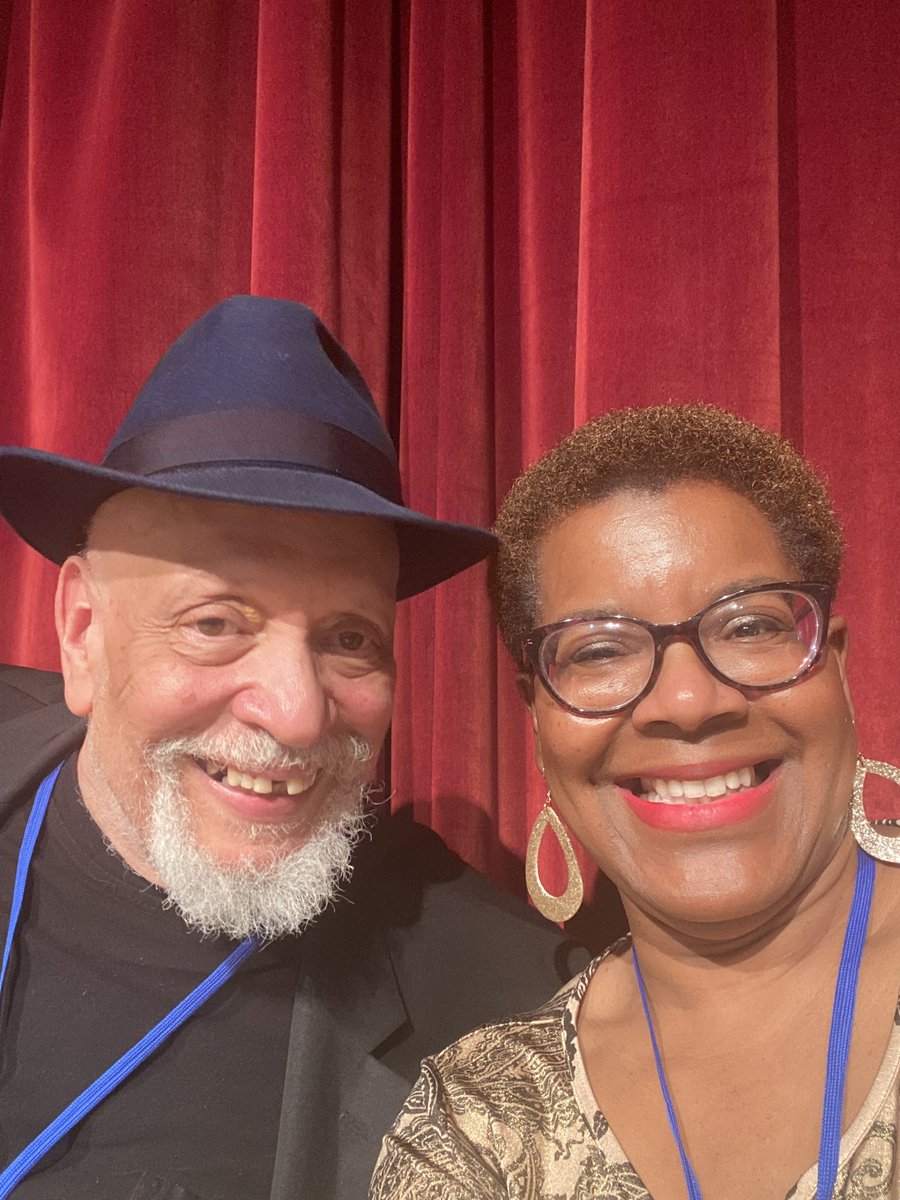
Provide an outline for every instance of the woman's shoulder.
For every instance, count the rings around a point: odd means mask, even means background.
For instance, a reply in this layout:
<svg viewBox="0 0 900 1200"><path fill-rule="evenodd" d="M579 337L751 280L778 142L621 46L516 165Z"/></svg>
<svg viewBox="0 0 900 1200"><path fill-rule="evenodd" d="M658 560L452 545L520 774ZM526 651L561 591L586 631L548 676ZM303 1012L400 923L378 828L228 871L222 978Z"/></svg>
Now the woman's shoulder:
<svg viewBox="0 0 900 1200"><path fill-rule="evenodd" d="M391 1133L386 1137L370 1195L379 1200L409 1195L455 1200L473 1196L499 1198L509 1195L504 1180L524 1174L531 1180L544 1179L557 1195L608 1194L600 1188L607 1167L590 1120L580 1106L573 1084L577 1009L590 981L606 955L600 956L539 1009L481 1026L423 1062L421 1074Z"/></svg>

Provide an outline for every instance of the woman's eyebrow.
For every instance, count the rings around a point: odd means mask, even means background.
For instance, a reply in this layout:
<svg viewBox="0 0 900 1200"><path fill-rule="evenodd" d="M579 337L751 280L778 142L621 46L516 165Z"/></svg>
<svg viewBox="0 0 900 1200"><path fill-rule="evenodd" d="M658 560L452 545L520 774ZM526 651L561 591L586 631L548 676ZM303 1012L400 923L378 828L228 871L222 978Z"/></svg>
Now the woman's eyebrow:
<svg viewBox="0 0 900 1200"><path fill-rule="evenodd" d="M716 600L747 589L771 585L782 581L773 574L739 578L728 581L714 589L710 594L707 604L715 603ZM589 619L593 618L606 619L621 617L637 619L620 605L608 600L601 600L588 607L583 607L567 613L562 619Z"/></svg>
<svg viewBox="0 0 900 1200"><path fill-rule="evenodd" d="M716 590L716 594L710 598L712 602L718 597L747 589L758 587L763 587L781 582L792 582L793 578L784 579L771 574L758 576L746 577L729 581Z"/></svg>

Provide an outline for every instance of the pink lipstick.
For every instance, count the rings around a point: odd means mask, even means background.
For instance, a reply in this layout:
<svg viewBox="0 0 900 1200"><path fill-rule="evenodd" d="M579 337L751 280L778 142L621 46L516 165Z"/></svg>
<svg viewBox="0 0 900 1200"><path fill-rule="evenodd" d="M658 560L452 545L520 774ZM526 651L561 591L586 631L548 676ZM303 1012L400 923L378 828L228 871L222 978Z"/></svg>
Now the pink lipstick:
<svg viewBox="0 0 900 1200"><path fill-rule="evenodd" d="M761 783L720 797L707 799L701 803L683 803L672 804L646 800L619 786L619 792L634 814L645 824L655 829L686 833L695 833L727 826L748 820L763 810L770 801L778 772L777 768Z"/></svg>

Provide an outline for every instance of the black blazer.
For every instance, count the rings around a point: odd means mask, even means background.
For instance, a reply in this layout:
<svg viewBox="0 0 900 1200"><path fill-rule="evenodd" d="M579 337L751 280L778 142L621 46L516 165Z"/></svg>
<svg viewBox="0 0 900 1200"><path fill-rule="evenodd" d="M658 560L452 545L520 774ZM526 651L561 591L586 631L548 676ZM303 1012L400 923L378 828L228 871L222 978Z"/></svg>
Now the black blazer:
<svg viewBox="0 0 900 1200"><path fill-rule="evenodd" d="M360 848L353 880L346 898L301 936L303 963L295 996L271 1200L364 1200L380 1143L417 1075L420 1060L484 1021L531 1007L547 998L586 962L586 954L520 902L502 893L459 861L432 832L400 817L380 819L373 841ZM65 709L58 675L0 666L0 821L8 807L29 797L47 770L79 745L85 726Z"/></svg>

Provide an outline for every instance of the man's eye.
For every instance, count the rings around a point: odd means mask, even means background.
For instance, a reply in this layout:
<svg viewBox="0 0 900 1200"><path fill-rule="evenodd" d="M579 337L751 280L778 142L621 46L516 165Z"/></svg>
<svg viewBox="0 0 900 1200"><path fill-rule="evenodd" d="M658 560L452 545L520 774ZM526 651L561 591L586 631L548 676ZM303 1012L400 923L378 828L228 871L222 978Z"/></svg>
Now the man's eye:
<svg viewBox="0 0 900 1200"><path fill-rule="evenodd" d="M368 640L365 634L358 631L342 631L337 636L336 640L339 647L342 651L350 653L357 653L364 649Z"/></svg>
<svg viewBox="0 0 900 1200"><path fill-rule="evenodd" d="M236 627L234 622L222 617L205 617L195 620L194 627L198 633L208 638L218 638L236 632Z"/></svg>

